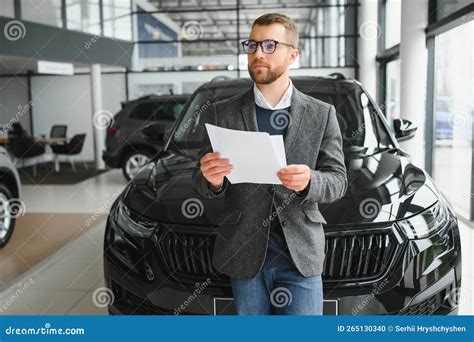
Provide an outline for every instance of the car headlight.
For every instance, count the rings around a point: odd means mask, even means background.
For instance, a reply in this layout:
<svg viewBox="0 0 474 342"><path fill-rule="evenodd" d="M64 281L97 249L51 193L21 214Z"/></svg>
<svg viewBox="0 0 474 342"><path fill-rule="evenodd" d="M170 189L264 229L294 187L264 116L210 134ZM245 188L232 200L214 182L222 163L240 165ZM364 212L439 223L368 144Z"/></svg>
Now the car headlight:
<svg viewBox="0 0 474 342"><path fill-rule="evenodd" d="M153 222L145 218L141 215L132 212L122 201L118 201L117 207L115 213L115 221L118 226L123 230L128 233L134 236L142 238L150 238L158 225L156 222Z"/></svg>
<svg viewBox="0 0 474 342"><path fill-rule="evenodd" d="M410 218L397 222L397 224L403 231L409 239L416 239L425 238L442 229L448 225L451 217L447 202L440 196L438 201L432 206L421 213Z"/></svg>

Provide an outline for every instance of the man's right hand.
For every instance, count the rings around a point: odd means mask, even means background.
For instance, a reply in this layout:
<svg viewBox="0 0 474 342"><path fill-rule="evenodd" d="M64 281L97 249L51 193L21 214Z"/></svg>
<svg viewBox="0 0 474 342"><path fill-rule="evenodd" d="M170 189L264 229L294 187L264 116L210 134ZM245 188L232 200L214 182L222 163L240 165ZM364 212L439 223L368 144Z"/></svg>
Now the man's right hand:
<svg viewBox="0 0 474 342"><path fill-rule="evenodd" d="M232 171L233 165L229 164L229 159L225 158L220 158L220 152L206 153L200 160L200 169L202 173L205 178L214 189L217 189L223 184L224 178L227 175Z"/></svg>

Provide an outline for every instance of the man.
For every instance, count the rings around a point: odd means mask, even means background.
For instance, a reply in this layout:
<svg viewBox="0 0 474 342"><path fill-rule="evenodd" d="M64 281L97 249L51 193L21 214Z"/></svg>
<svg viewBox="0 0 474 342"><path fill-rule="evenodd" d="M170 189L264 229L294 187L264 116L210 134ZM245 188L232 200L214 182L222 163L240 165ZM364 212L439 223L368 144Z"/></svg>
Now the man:
<svg viewBox="0 0 474 342"><path fill-rule="evenodd" d="M288 166L276 173L283 185L241 183L231 185L226 176L232 172L232 162L212 149L207 135L198 157L199 162L193 175L193 185L197 192L208 198L224 197L224 212L220 214L212 263L221 272L230 276L237 313L241 315L262 315L267 314L322 315L323 296L321 276L324 257L325 240L322 224L326 222L318 209L318 202L331 202L343 197L347 187L347 180L342 149L342 140L334 107L302 93L293 86L288 74L290 65L298 58L298 30L292 18L276 13L268 13L255 20L248 40L242 42L243 48L248 55L248 69L254 84L253 88L244 93L214 104L201 114L200 123L203 127L205 122L232 129L264 132L283 135Z"/></svg>

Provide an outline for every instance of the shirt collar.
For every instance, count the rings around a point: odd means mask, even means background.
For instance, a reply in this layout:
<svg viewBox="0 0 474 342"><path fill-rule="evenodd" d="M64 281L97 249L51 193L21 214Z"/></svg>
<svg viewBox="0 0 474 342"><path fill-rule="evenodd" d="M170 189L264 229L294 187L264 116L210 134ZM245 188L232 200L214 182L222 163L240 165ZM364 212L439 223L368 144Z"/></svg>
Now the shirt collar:
<svg viewBox="0 0 474 342"><path fill-rule="evenodd" d="M270 106L268 103L261 92L258 88L254 81L254 87L253 87L255 102L257 106L267 109L273 110L277 110L290 107L291 105L291 100L293 89L293 85L291 79L289 79L289 85L282 97L275 107Z"/></svg>

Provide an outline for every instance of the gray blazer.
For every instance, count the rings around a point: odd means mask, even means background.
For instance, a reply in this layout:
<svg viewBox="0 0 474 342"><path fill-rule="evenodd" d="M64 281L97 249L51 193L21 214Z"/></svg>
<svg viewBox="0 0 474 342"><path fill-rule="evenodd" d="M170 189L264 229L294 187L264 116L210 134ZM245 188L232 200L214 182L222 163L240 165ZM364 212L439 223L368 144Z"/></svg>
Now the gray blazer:
<svg viewBox="0 0 474 342"><path fill-rule="evenodd" d="M287 164L305 164L311 168L311 180L307 191L299 193L286 188L282 185L244 183L232 184L225 178L222 190L218 192L213 191L201 173L199 159L205 154L213 151L206 133L204 143L198 155L198 162L192 178L193 187L202 196L206 198L224 197L224 210L218 216L218 223L215 246L212 260L213 264L220 272L236 278L247 279L255 277L264 264L267 248L270 224L272 219L279 219L294 263L302 275L308 277L321 274L324 258L325 237L322 224L326 222L318 208L318 202L327 203L335 201L344 195L347 187L347 180L342 147L342 139L334 106L318 100L299 91L294 87L291 100L290 119L284 139ZM223 127L237 130L258 131L253 90L252 87L249 91L211 105L202 113L198 123L205 132L205 122ZM273 202L277 213L276 217L270 216Z"/></svg>

